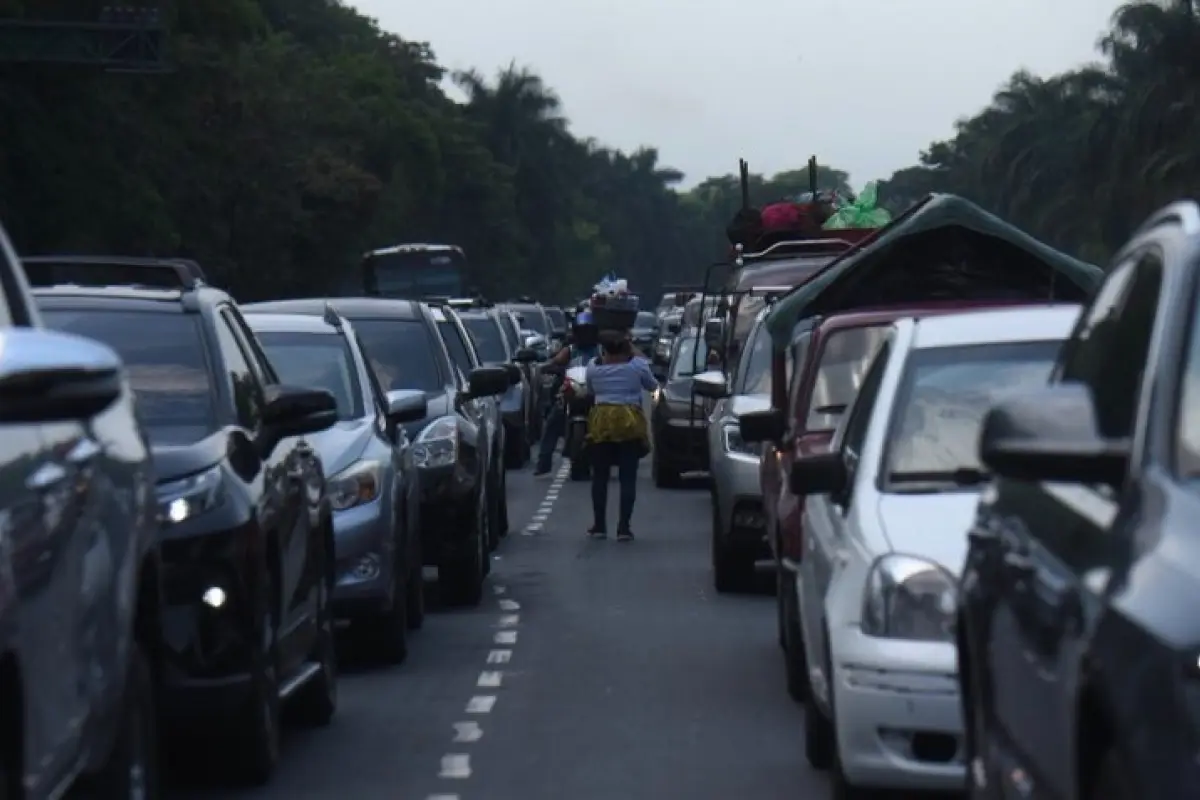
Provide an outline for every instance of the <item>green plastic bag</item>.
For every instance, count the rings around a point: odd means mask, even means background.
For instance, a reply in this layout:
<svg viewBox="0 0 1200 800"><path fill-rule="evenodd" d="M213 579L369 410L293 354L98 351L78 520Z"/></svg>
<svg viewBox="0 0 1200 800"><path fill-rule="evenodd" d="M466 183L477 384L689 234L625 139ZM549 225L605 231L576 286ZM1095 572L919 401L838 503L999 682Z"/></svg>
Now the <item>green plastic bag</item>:
<svg viewBox="0 0 1200 800"><path fill-rule="evenodd" d="M872 228L882 227L891 221L891 214L885 209L877 207L877 184L873 181L867 184L855 200L843 202L823 225L823 229Z"/></svg>

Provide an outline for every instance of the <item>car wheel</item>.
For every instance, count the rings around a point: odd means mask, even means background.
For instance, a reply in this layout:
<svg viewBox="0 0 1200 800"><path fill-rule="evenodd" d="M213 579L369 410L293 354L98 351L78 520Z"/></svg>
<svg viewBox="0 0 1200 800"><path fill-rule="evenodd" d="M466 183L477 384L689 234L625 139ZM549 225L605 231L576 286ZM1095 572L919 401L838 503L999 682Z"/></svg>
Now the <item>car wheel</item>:
<svg viewBox="0 0 1200 800"><path fill-rule="evenodd" d="M499 509L498 532L500 537L506 537L510 530L510 524L508 507L507 502L507 480L505 472L501 470L499 497Z"/></svg>
<svg viewBox="0 0 1200 800"><path fill-rule="evenodd" d="M291 710L302 724L320 727L328 726L336 713L338 702L338 673L333 615L331 605L330 579L320 581L318 604L318 636L308 660L319 667L318 673L303 686L293 700Z"/></svg>
<svg viewBox="0 0 1200 800"><path fill-rule="evenodd" d="M251 668L251 694L240 716L230 726L236 737L233 747L234 763L242 780L250 785L261 786L269 781L278 765L280 754L280 705L278 687L278 646L276 624L271 606L274 595L274 577L269 572L263 581L265 597L261 627L265 641L256 650Z"/></svg>
<svg viewBox="0 0 1200 800"><path fill-rule="evenodd" d="M525 437L525 430L521 428L510 428L506 433L504 453L504 468L509 469L518 469L524 465L525 461L524 454L528 447Z"/></svg>
<svg viewBox="0 0 1200 800"><path fill-rule="evenodd" d="M369 620L365 632L365 640L369 649L373 650L377 657L387 664L397 665L406 661L409 651L408 637L409 623L409 583L405 571L405 560L397 547L392 570L392 601L390 607Z"/></svg>
<svg viewBox="0 0 1200 800"><path fill-rule="evenodd" d="M682 481L681 473L667 462L662 454L662 449L656 441L653 448L651 468L653 481L656 487L665 489L678 488Z"/></svg>
<svg viewBox="0 0 1200 800"><path fill-rule="evenodd" d="M410 571L406 584L407 602L406 600L407 624L409 630L418 630L422 628L426 612L424 578L421 560L418 555Z"/></svg>
<svg viewBox="0 0 1200 800"><path fill-rule="evenodd" d="M136 800L153 800L161 796L160 772L158 760L154 679L147 659L140 646L135 645L128 669L127 684L120 713L119 726L109 759L95 779L87 781L88 788L94 786L96 797ZM16 796L7 794L0 787L0 798Z"/></svg>
<svg viewBox="0 0 1200 800"><path fill-rule="evenodd" d="M486 515L480 507L476 515L475 530L471 532L473 545L471 554L458 558L445 560L439 565L438 586L444 601L447 605L458 606L478 606L482 599L482 588L487 564L486 547Z"/></svg>
<svg viewBox="0 0 1200 800"><path fill-rule="evenodd" d="M755 575L755 560L740 549L730 547L722 541L719 532L719 525L714 507L713 514L713 527L710 537L711 557L715 588L720 593L745 592L753 586Z"/></svg>
<svg viewBox="0 0 1200 800"><path fill-rule="evenodd" d="M779 590L782 595L784 639L784 652L787 693L796 703L803 703L808 699L809 677L794 581L790 572L782 571Z"/></svg>

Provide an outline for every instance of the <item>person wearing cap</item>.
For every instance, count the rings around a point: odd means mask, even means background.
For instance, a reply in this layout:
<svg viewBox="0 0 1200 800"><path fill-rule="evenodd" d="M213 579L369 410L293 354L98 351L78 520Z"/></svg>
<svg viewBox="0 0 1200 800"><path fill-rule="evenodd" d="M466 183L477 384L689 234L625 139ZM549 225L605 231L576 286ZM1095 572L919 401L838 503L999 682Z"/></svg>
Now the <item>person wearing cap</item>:
<svg viewBox="0 0 1200 800"><path fill-rule="evenodd" d="M548 476L551 471L554 451L565 432L566 420L566 412L561 403L555 402L550 404L544 424L534 473L535 477ZM599 347L592 345L579 345L580 334L589 329L595 328L589 311L583 310L577 314L572 324L572 333L567 344L552 356L547 363L562 368L568 366L573 359L582 358L587 363L599 356ZM561 376L556 382L552 390L552 396L556 396L562 384Z"/></svg>

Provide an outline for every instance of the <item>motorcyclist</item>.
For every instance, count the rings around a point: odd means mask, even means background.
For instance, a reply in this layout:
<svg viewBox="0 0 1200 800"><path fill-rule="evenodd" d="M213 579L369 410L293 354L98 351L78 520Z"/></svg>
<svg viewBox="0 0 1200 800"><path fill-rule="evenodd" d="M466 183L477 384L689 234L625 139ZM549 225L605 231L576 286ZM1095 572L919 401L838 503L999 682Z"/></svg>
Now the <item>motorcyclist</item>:
<svg viewBox="0 0 1200 800"><path fill-rule="evenodd" d="M563 370L575 359L582 358L585 364L599 356L598 331L588 310L583 310L578 313L573 321L567 344L553 355L546 363ZM565 431L566 423L566 411L561 403L555 402L550 404L544 424L534 475L539 477L550 474L554 452ZM552 388L551 396L556 398L564 378L559 376Z"/></svg>

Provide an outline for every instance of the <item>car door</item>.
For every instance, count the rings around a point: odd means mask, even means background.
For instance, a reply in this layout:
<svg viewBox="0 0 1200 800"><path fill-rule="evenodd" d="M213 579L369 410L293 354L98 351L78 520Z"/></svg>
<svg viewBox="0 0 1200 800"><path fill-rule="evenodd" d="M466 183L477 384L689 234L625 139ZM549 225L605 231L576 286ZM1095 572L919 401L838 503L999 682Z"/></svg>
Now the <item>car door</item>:
<svg viewBox="0 0 1200 800"><path fill-rule="evenodd" d="M1008 744L1032 774L1058 796L1070 796L1074 773L1075 692L1072 688L1081 639L1098 610L1099 599L1084 585L1085 574L1104 561L1119 525L1118 492L1109 486L1056 483L1004 487L1009 497L1003 508L1019 512L1004 523L999 543L1001 584L986 652L994 693L994 718ZM1101 434L1109 438L1131 438L1152 338L1163 277L1163 251L1159 242L1149 241L1111 272L1061 353L1054 380L1088 385L1095 401Z"/></svg>
<svg viewBox="0 0 1200 800"><path fill-rule="evenodd" d="M803 394L802 387L810 352L815 345L813 329L809 329L800 334L792 343L787 362L790 369L787 392L788 406L785 410L786 429L782 442L767 442L760 468L760 476L769 523L779 532L780 540L775 543L778 557L798 562L802 554L799 548L800 504L789 488L789 475L795 452L795 443L803 433Z"/></svg>
<svg viewBox="0 0 1200 800"><path fill-rule="evenodd" d="M847 524L851 507L855 499L854 485L859 480L872 480L874 475L859 474L860 458L891 354L891 341L884 341L864 377L860 391L831 446L840 449L847 475L847 491L839 496L821 496L808 499L803 520L804 538L804 556L800 564L801 598L801 616L809 664L822 671L829 662L823 628L827 617L826 602L832 584L849 562Z"/></svg>

